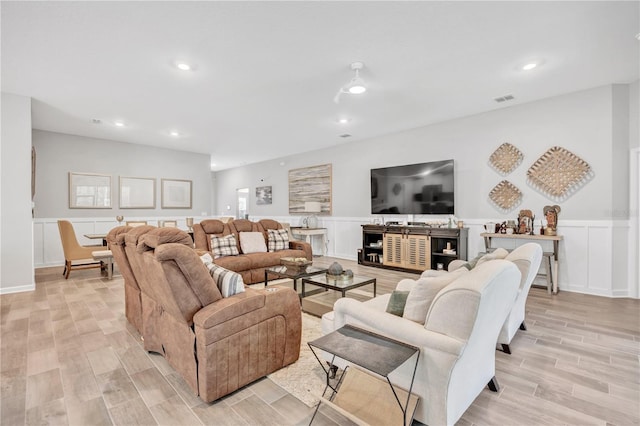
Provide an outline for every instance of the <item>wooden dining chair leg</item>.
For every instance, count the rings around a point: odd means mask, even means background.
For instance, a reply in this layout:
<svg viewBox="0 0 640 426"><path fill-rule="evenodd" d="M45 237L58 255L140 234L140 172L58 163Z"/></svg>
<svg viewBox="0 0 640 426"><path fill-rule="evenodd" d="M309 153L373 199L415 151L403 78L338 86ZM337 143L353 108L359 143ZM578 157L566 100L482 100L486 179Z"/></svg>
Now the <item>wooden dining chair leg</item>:
<svg viewBox="0 0 640 426"><path fill-rule="evenodd" d="M65 261L66 263L65 269L66 271L65 279L68 279L71 269L71 262L69 261Z"/></svg>

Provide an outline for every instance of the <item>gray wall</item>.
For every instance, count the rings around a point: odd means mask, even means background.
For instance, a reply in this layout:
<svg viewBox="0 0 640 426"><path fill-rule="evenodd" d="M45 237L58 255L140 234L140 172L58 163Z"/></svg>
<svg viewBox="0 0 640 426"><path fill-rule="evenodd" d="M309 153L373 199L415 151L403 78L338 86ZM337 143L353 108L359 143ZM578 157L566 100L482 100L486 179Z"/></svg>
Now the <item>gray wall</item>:
<svg viewBox="0 0 640 426"><path fill-rule="evenodd" d="M540 219L543 206L555 203L526 184L526 170L549 148L556 145L566 148L589 163L595 174L594 178L562 204L561 219L588 220L622 219L626 211L613 209L629 202L623 191L613 204L612 189L628 176L628 160L619 165L620 155L619 150L624 131L613 136L614 113L619 126L629 122L630 107L624 108L618 98L614 109L614 96L628 96L629 85L617 87L610 85L515 106L358 142L341 144L331 148L219 172L216 176L216 214L228 214L224 207L230 204L232 215L235 210L235 189L249 186L251 195L249 214L259 216L288 216L288 169L328 163L333 164L333 216L354 217L370 216L370 193L369 172L371 168L449 159L455 159L456 195L456 216L463 218L513 219L520 208L532 209ZM524 153L523 163L506 178L524 193L522 203L508 214L501 213L489 202L488 194L503 178L488 165L489 155L505 141L514 145ZM273 204L258 206L255 200L255 187L273 185Z"/></svg>
<svg viewBox="0 0 640 426"><path fill-rule="evenodd" d="M22 291L34 289L33 231L31 213L31 98L2 93L0 164L1 174L0 190L1 194L0 216L0 293L9 288L13 291Z"/></svg>
<svg viewBox="0 0 640 426"><path fill-rule="evenodd" d="M39 218L110 217L122 215L126 218L165 217L206 216L211 213L212 203L212 184L209 155L146 146L37 130L33 130L33 144L37 152L35 216ZM68 196L68 172L107 174L112 176L112 209L69 209ZM156 178L156 209L119 209L119 176ZM192 180L192 209L161 209L161 178Z"/></svg>

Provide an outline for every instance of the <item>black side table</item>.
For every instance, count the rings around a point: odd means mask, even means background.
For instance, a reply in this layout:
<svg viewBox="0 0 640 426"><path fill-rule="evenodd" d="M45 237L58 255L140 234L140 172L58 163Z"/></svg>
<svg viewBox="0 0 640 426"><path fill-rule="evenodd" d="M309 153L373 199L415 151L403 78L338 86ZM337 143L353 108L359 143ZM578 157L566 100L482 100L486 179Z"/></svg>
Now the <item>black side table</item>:
<svg viewBox="0 0 640 426"><path fill-rule="evenodd" d="M419 397L410 393L413 386L420 353L419 348L347 324L334 332L307 343L326 374L326 386L323 392L323 397L318 404L310 422L311 425L320 406L323 402L332 406L342 413L369 423L373 420L380 423L380 412L388 413L394 411L384 407L384 400L373 403L370 399L383 395L376 388L376 382L384 384L383 381L357 368L346 368L335 385L331 384L330 379L335 368L334 363L336 358L340 358L385 378L402 413L402 425L410 425ZM388 379L388 375L415 355L415 362L410 388L406 391L395 387ZM333 355L328 368L315 350L320 350ZM324 395L328 389L332 390L329 399L325 399ZM367 420L368 415L373 418Z"/></svg>

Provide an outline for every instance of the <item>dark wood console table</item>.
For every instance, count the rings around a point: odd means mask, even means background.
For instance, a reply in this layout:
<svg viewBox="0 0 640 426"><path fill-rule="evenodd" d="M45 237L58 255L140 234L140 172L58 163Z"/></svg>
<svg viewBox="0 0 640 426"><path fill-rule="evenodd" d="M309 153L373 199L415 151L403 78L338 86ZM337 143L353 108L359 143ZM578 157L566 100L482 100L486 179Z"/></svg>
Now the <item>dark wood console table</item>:
<svg viewBox="0 0 640 426"><path fill-rule="evenodd" d="M467 248L468 228L440 228L417 225L362 225L363 242L358 261L362 265L412 272L421 272L427 269L436 269L440 263L444 270L452 260L459 259L467 260Z"/></svg>

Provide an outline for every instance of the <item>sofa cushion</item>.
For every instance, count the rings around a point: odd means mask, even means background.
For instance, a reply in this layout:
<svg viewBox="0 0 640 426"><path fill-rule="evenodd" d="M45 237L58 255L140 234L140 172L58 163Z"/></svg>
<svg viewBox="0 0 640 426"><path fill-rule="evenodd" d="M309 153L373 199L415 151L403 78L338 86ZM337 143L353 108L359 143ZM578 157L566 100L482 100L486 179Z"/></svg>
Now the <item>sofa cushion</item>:
<svg viewBox="0 0 640 426"><path fill-rule="evenodd" d="M276 230L272 229L268 229L268 251L273 252L283 250L289 248L289 237L287 229L280 229Z"/></svg>
<svg viewBox="0 0 640 426"><path fill-rule="evenodd" d="M389 301L386 308L386 312L390 313L397 316L403 316L407 298L409 294L409 291L402 291L394 290L391 294Z"/></svg>
<svg viewBox="0 0 640 426"><path fill-rule="evenodd" d="M267 252L267 245L266 247L264 236L262 232L239 232L240 245L241 249L244 254L254 253L258 253Z"/></svg>
<svg viewBox="0 0 640 426"><path fill-rule="evenodd" d="M509 254L508 251L503 248L498 248L490 253L486 254L482 254L477 256L473 259L460 266L470 270L479 265L487 261L498 259L503 259Z"/></svg>
<svg viewBox="0 0 640 426"><path fill-rule="evenodd" d="M224 267L230 270L237 272L242 272L250 270L253 268L252 262L252 258L261 255L252 254L248 255L241 254L236 256L227 256L215 259L215 263L220 266Z"/></svg>
<svg viewBox="0 0 640 426"><path fill-rule="evenodd" d="M200 257L200 258L204 264L208 269L210 274L214 280L223 297L227 297L244 292L244 283L240 274L229 270L221 266L214 264L211 256L208 253Z"/></svg>
<svg viewBox="0 0 640 426"><path fill-rule="evenodd" d="M423 324L425 323L426 317L429 309L438 292L462 275L450 273L452 274L436 277L429 277L416 280L410 291L405 304L404 311L402 317Z"/></svg>
<svg viewBox="0 0 640 426"><path fill-rule="evenodd" d="M235 237L233 234L222 237L211 236L211 250L213 254L215 259L226 256L234 256L239 254Z"/></svg>

